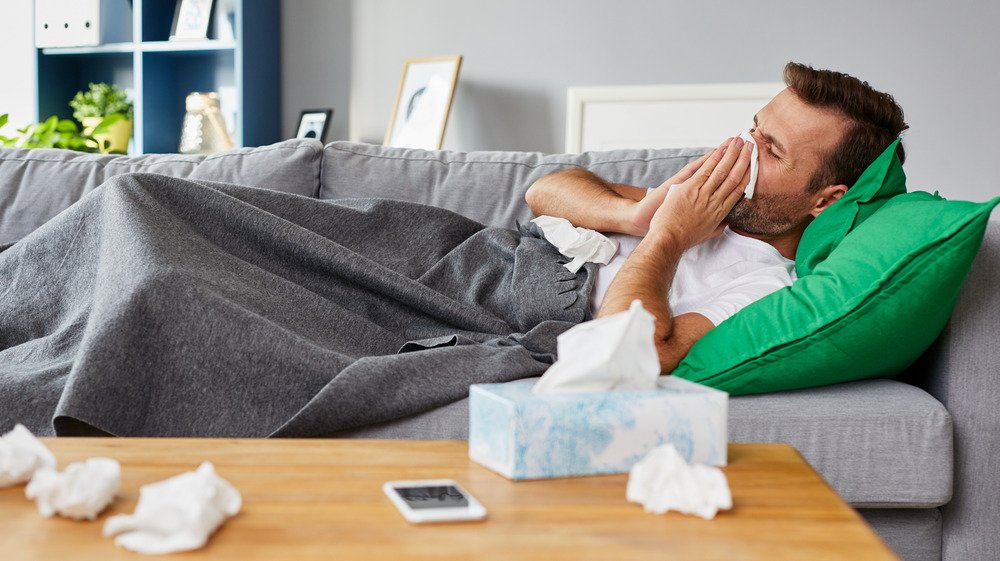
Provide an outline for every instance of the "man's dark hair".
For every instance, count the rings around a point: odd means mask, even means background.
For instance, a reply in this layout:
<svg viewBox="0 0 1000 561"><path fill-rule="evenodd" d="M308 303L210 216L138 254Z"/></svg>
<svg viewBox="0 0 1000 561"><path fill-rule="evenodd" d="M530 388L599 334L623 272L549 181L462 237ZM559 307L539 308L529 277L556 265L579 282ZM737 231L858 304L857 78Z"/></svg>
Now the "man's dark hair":
<svg viewBox="0 0 1000 561"><path fill-rule="evenodd" d="M827 185L842 184L851 187L864 171L908 126L904 121L902 109L891 95L873 89L869 84L847 74L826 70L817 70L799 63L789 62L784 69L784 82L808 105L835 111L843 115L848 121L848 126L842 139L827 158L825 163L810 180L809 192L815 192ZM896 149L901 163L906 159L901 142Z"/></svg>

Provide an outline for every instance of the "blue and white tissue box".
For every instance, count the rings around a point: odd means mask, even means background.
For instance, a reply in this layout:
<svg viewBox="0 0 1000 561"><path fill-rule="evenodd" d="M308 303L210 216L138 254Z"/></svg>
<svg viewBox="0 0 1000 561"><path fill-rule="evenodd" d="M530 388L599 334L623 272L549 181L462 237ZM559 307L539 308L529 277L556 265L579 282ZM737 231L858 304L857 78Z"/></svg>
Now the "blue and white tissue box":
<svg viewBox="0 0 1000 561"><path fill-rule="evenodd" d="M655 389L638 391L617 391L586 393L536 394L531 393L532 383L520 382L472 385L470 389L469 455L471 459L508 478L516 480L627 472L652 449L664 443L671 443L688 462L724 466L727 461L728 393L668 375L659 378Z"/></svg>

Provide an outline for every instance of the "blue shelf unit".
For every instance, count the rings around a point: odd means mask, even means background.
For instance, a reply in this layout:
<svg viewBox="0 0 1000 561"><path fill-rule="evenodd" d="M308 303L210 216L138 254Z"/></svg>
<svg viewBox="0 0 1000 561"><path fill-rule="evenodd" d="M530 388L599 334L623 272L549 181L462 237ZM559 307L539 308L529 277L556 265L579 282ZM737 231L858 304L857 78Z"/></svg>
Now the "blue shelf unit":
<svg viewBox="0 0 1000 561"><path fill-rule="evenodd" d="M130 150L133 154L177 152L185 109L185 97L192 92L216 91L223 95L223 113L229 113L236 146L260 146L280 141L280 0L217 0L208 38L203 40L169 41L176 0L101 0L116 4L122 17L117 23L114 36L122 40L93 47L37 48L37 119L44 119L51 115L72 119L72 109L67 105L77 91L86 90L90 82L114 83L130 92L135 105L133 140Z"/></svg>

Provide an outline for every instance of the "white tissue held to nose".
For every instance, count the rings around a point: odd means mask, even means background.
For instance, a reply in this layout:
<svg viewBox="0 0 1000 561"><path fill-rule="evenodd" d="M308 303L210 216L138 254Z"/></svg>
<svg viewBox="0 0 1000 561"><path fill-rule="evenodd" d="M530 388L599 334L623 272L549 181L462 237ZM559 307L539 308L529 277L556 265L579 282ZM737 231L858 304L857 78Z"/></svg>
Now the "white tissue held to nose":
<svg viewBox="0 0 1000 561"><path fill-rule="evenodd" d="M618 248L617 243L609 239L597 231L580 227L574 227L571 222L563 218L544 215L536 218L530 222L538 226L546 240L558 249L560 253L573 261L563 266L574 274L587 262L606 264L613 258Z"/></svg>
<svg viewBox="0 0 1000 561"><path fill-rule="evenodd" d="M744 195L745 199L752 199L753 197L757 180L759 164L759 151L756 142L748 131L744 131L738 137L753 145L750 164L750 175L749 182L745 190Z"/></svg>
<svg viewBox="0 0 1000 561"><path fill-rule="evenodd" d="M708 519L713 519L719 510L728 510L732 508L732 497L725 475L720 469L702 464L689 465L672 444L664 444L654 449L632 467L627 485L626 496L628 501L642 504L648 513L662 514L671 510Z"/></svg>
<svg viewBox="0 0 1000 561"><path fill-rule="evenodd" d="M103 532L106 537L116 536L115 543L126 549L145 554L162 554L193 550L204 546L213 532L228 518L237 514L242 507L242 498L239 492L227 481L218 476L210 462L204 462L196 471L186 472L162 481L142 486L139 501L133 514L112 516L106 521Z"/></svg>
<svg viewBox="0 0 1000 561"><path fill-rule="evenodd" d="M47 518L57 514L67 518L92 520L112 502L120 486L121 466L116 460L109 458L90 458L85 461L71 463L62 473L53 468L45 467L38 469L24 491L27 499L34 500L41 515Z"/></svg>
<svg viewBox="0 0 1000 561"><path fill-rule="evenodd" d="M28 482L37 470L43 468L55 468L57 464L55 457L44 444L40 441L23 425L17 424L13 429L0 437L0 488L18 484Z"/></svg>
<svg viewBox="0 0 1000 561"><path fill-rule="evenodd" d="M628 310L576 325L557 337L557 360L531 388L534 394L592 392L598 392L614 390L646 390L655 388L661 369L658 355L653 341L655 326L655 317L644 308L638 299L633 301Z"/></svg>

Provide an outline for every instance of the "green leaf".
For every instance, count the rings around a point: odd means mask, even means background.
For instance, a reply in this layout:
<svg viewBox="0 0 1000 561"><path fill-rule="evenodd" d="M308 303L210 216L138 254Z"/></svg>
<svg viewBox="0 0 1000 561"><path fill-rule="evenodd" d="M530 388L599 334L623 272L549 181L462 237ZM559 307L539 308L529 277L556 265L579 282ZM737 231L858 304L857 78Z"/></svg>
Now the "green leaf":
<svg viewBox="0 0 1000 561"><path fill-rule="evenodd" d="M62 132L78 132L79 129L74 121L67 119L63 119L58 121L56 128L57 131Z"/></svg>
<svg viewBox="0 0 1000 561"><path fill-rule="evenodd" d="M47 119L42 124L42 130L47 133L55 130L58 124L59 120L57 116L53 115Z"/></svg>
<svg viewBox="0 0 1000 561"><path fill-rule="evenodd" d="M0 127L2 127L6 125L8 121L8 116L10 115L6 113L1 115L0 116Z"/></svg>
<svg viewBox="0 0 1000 561"><path fill-rule="evenodd" d="M111 126L121 121L125 120L125 115L118 113L113 113L103 118L91 133L92 137L94 135L107 133Z"/></svg>

